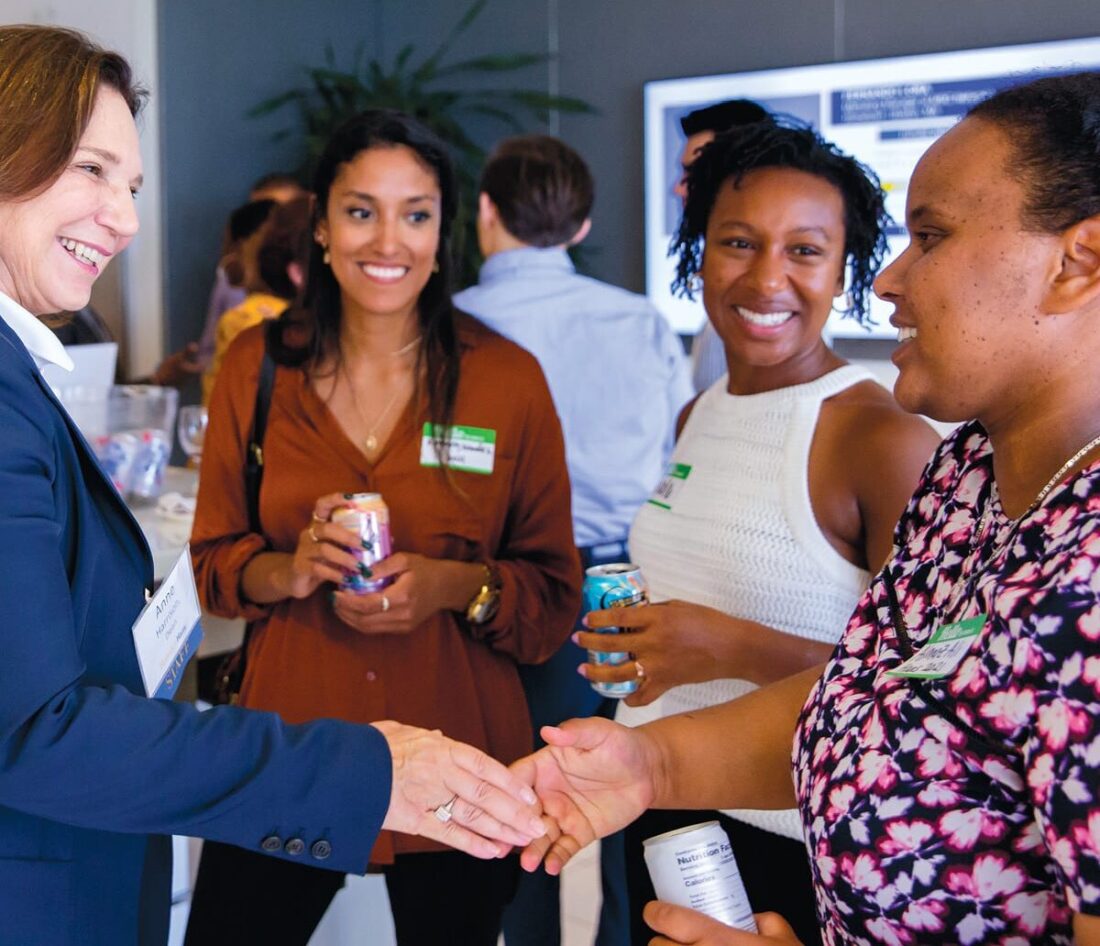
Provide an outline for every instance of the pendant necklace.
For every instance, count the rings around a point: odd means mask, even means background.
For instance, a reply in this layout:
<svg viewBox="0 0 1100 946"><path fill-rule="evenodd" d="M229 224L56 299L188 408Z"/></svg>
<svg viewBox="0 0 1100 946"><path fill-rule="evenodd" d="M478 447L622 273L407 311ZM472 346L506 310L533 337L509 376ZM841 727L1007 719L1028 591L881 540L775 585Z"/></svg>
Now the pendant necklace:
<svg viewBox="0 0 1100 946"><path fill-rule="evenodd" d="M368 424L361 411L358 402L357 391L349 373L347 377L349 386L351 389L353 406L360 419L368 429L366 436L363 441L363 447L367 453L372 454L376 451L379 445L376 432L388 415L402 392L401 387L396 389L372 424ZM410 342L395 351L390 353L389 357L398 358L409 353L419 344L422 336L418 336Z"/></svg>

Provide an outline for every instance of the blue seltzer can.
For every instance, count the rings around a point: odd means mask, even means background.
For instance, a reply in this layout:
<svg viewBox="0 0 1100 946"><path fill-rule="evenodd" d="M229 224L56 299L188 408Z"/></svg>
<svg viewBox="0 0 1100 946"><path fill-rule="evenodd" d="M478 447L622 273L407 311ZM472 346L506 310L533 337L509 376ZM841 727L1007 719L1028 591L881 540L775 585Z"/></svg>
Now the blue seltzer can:
<svg viewBox="0 0 1100 946"><path fill-rule="evenodd" d="M360 548L352 550L358 560L368 568L390 555L392 551L389 510L381 495L377 493L345 494L346 505L334 511L331 516L331 521L355 533L360 538ZM345 575L340 589L358 594L376 593L392 583L393 578L371 579L359 573Z"/></svg>
<svg viewBox="0 0 1100 946"><path fill-rule="evenodd" d="M584 612L614 608L632 607L648 603L648 589L640 569L635 565L628 563L615 563L592 566L587 569L583 589ZM615 683L592 682L592 688L605 697L622 698L634 692L638 686L638 679L633 679ZM588 658L590 663L616 666L632 661L635 656L626 652L607 653L588 650ZM623 628L616 626L592 629L600 633L620 633Z"/></svg>

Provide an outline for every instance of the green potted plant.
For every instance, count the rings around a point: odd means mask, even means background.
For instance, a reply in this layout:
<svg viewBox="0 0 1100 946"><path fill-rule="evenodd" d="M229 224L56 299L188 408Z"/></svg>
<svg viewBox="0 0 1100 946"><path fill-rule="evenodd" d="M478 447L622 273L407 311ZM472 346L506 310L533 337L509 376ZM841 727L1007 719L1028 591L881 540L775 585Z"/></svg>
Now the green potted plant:
<svg viewBox="0 0 1100 946"><path fill-rule="evenodd" d="M349 117L369 107L388 107L411 113L435 131L452 149L462 200L455 226L454 240L458 277L465 284L475 280L480 262L475 226L477 183L486 152L467 132L465 123L471 119L488 119L513 134L525 131L525 122L533 119L545 123L552 112L593 113L594 109L583 100L529 89L500 88L496 80L481 87L449 87L447 82L457 77L494 79L548 60L542 53L491 54L453 62L444 62L452 46L482 12L488 0L475 0L437 49L418 62L414 62L414 45L403 46L388 69L376 59L364 62L361 47L348 71L338 68L331 45L325 49L325 66L306 69L307 82L259 103L248 114L254 118L292 107L297 109L301 127L277 132L276 140L303 133L304 150L300 170L307 180L331 132Z"/></svg>

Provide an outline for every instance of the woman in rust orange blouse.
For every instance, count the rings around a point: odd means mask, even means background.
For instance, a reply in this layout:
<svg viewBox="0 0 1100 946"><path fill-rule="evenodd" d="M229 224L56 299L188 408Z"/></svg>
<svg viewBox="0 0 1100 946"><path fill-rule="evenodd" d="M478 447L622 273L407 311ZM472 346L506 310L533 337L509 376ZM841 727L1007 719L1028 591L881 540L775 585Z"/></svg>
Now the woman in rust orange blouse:
<svg viewBox="0 0 1100 946"><path fill-rule="evenodd" d="M530 751L532 738L515 664L540 662L553 654L569 632L579 603L580 570L572 539L569 491L560 426L535 358L451 306L447 234L455 211L455 189L444 147L428 131L400 113L374 111L358 116L333 135L315 176L315 239L303 302L265 329L277 365L265 442L265 473L259 502L263 535L249 532L243 466L265 338L263 326L244 332L230 350L213 396L192 545L200 594L208 611L255 621L241 697L246 706L276 711L291 722L331 716L358 722L386 718L436 729L509 762ZM514 888L515 860L479 862L410 836L382 834L370 860L385 872L399 943L496 943L501 911ZM283 943L305 944L344 877L284 862L278 871L247 852L215 845L204 852L187 942L218 944L220 916L282 911ZM373 576L395 579L382 592L357 595L337 589L342 576L360 566L349 550L359 539L328 520L348 492L381 492L390 509L394 554L374 567ZM471 428L493 433L491 450L465 455L461 438ZM425 425L452 432L449 466L433 465L438 441Z"/></svg>

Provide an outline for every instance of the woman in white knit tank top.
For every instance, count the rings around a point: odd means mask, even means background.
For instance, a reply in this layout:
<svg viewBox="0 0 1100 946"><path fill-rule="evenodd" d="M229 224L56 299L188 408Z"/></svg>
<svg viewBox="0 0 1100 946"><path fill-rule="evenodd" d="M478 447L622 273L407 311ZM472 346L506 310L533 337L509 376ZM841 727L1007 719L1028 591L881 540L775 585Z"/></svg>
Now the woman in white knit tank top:
<svg viewBox="0 0 1100 946"><path fill-rule="evenodd" d="M849 315L864 320L871 281L885 247L883 193L866 170L804 127L771 121L732 129L703 150L688 174L689 192L676 245L680 255L676 285L688 294L701 277L705 310L723 342L730 372L685 409L668 474L634 521L630 551L649 583L652 606L589 614L589 627L625 626L630 637L579 634L582 647L633 652L637 660L616 668L585 663L581 671L592 680L639 679L640 687L620 708L616 719L630 725L724 701L827 660L869 577L889 553L893 528L939 438L924 422L903 412L884 388L831 352L821 333L848 274ZM796 812L736 811L724 817L754 910L783 913L805 944L819 942L808 863ZM633 942L649 942L640 907L653 896L641 858L641 840L669 829L706 820L707 812L648 812L626 831Z"/></svg>

